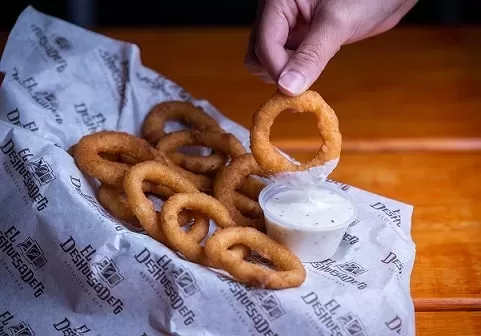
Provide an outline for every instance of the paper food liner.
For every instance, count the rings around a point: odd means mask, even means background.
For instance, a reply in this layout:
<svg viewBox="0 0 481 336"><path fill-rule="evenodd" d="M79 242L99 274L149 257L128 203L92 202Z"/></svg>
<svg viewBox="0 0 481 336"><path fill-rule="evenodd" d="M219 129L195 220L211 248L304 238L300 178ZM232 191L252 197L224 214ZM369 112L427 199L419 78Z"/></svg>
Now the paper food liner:
<svg viewBox="0 0 481 336"><path fill-rule="evenodd" d="M224 116L206 100L194 98L169 79L142 65L139 50L135 45L111 39L46 15L28 6L21 14L10 35L0 63L0 69L6 73L0 89L0 198L2 213L0 220L0 273L2 288L0 295L0 335L238 335L414 335L414 309L410 291L410 278L415 255L415 246L410 235L412 206L329 179L325 182L337 187L355 200L360 215L351 224L334 256L329 259L305 264L307 279L301 287L282 290L267 290L243 286L222 273L191 263L137 229L112 217L99 203L96 196L97 183L79 170L66 150L84 135L104 130L120 130L138 135L144 117L154 104L167 100L187 100L202 108L217 120L225 131L233 133L249 150L249 131ZM169 122L169 132L181 126Z"/></svg>
<svg viewBox="0 0 481 336"><path fill-rule="evenodd" d="M271 182L276 182L289 188L298 190L309 189L314 189L322 187L327 180L329 176L337 166L339 162L339 158L330 160L321 165L317 166L301 171L297 171L277 173L268 177ZM292 158L288 159L295 164L299 164L299 162ZM283 153L286 157L288 156Z"/></svg>

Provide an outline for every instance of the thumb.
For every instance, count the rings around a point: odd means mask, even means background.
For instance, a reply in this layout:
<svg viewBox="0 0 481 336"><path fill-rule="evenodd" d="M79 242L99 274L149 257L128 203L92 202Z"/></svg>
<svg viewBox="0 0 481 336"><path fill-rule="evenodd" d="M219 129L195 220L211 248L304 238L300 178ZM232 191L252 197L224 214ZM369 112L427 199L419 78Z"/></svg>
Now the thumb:
<svg viewBox="0 0 481 336"><path fill-rule="evenodd" d="M278 84L280 91L287 95L296 96L301 94L311 87L311 86L318 78L331 58L336 54L345 40L342 30L338 29L332 24L318 18L314 17L309 31L299 46L291 56L280 74Z"/></svg>

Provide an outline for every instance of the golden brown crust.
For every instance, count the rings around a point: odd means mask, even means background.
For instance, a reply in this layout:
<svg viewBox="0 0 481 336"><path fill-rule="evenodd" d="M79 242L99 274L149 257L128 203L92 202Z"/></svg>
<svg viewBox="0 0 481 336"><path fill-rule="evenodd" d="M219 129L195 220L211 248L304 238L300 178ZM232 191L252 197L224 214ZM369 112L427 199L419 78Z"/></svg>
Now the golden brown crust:
<svg viewBox="0 0 481 336"><path fill-rule="evenodd" d="M238 226L251 226L263 231L264 229L264 220L263 216L259 218L251 218L244 216L240 210L236 206L236 192L250 175L255 175L262 176L265 174L257 164L252 154L248 153L233 159L229 165L224 168L217 176L214 183L214 195L228 210L231 216Z"/></svg>
<svg viewBox="0 0 481 336"><path fill-rule="evenodd" d="M216 231L212 236L207 239L205 246L205 252L207 256L212 263L221 267L236 278L240 282L265 288L278 289L294 287L298 287L304 282L306 275L306 271L298 257L285 247L278 243L268 236L253 228L247 227L230 227ZM271 261L278 270L273 270L263 266L246 261L227 252L229 248L234 245L240 245L245 246L256 252L263 257Z"/></svg>
<svg viewBox="0 0 481 336"><path fill-rule="evenodd" d="M156 156L157 160L164 162L167 166L178 174L189 180L202 192L208 193L212 191L213 187L213 180L206 176L200 174L196 174L185 169L177 165L163 152L157 151Z"/></svg>
<svg viewBox="0 0 481 336"><path fill-rule="evenodd" d="M148 181L166 187L176 193L193 193L200 194L200 192L192 182L177 173L168 167L156 161L146 161L133 166L126 174L124 180L124 187L128 203L132 211L138 219L141 225L151 237L170 247L172 246L166 237L158 221L153 202L148 199L144 194L144 181ZM196 238L203 237L207 234L209 226L209 221L206 216L195 213L194 216L195 220L194 223L188 232L189 235ZM180 226L178 220L175 224Z"/></svg>
<svg viewBox="0 0 481 336"><path fill-rule="evenodd" d="M124 132L116 131L103 131L87 135L81 138L79 142L74 146L73 154L77 167L86 174L97 179L103 183L109 184L115 186L121 186L125 172L130 168L129 164L122 162L116 162L108 160L103 154L104 153L111 155L125 154L139 162L151 160L155 160L155 149L147 142L143 139Z"/></svg>
<svg viewBox="0 0 481 336"><path fill-rule="evenodd" d="M97 192L97 197L101 205L111 214L115 217L119 219L129 223L135 226L140 226L138 221L134 214L131 210L124 192L123 193L123 189L119 189L109 185L105 184L101 184Z"/></svg>
<svg viewBox="0 0 481 336"><path fill-rule="evenodd" d="M226 163L227 159L226 155L215 148L222 139L224 133L218 132L213 132L205 131L204 135L195 137L195 133L190 130L181 130L166 135L157 142L156 149L167 154L172 161L179 166L194 173L203 174L215 171ZM178 152L176 151L180 148L187 146L200 146L209 147L215 151L208 156L196 155L190 155ZM216 140L209 139L209 137L215 137ZM214 144L213 146L208 146L207 143Z"/></svg>
<svg viewBox="0 0 481 336"><path fill-rule="evenodd" d="M331 108L316 91L307 91L296 97L287 96L277 91L273 96L260 106L253 116L251 130L251 149L254 156L260 167L270 174L291 171L300 171L321 165L330 160L340 157L342 137L339 128L337 116ZM293 112L304 113L309 112L315 114L317 121L317 127L323 142L315 156L308 162L298 165L288 160L274 147L270 141L270 129L278 115L282 112L287 110Z"/></svg>
<svg viewBox="0 0 481 336"><path fill-rule="evenodd" d="M178 215L182 210L187 209L196 212L201 212L210 218L220 227L224 227L235 226L236 224L231 218L226 208L213 197L203 193L194 194L192 193L179 193L172 196L164 203L162 211L160 215L162 229L167 237L174 247L184 255L190 261L207 266L214 266L209 260L206 255L204 249L199 243L200 241L188 236L176 223L178 222Z"/></svg>
<svg viewBox="0 0 481 336"><path fill-rule="evenodd" d="M141 131L142 137L146 139L149 143L154 144L162 137L166 134L164 129L166 121L175 120L185 124L190 128L193 127L200 129L220 129L218 122L212 117L200 108L196 107L192 103L183 101L165 101L154 106L150 111L144 120Z"/></svg>

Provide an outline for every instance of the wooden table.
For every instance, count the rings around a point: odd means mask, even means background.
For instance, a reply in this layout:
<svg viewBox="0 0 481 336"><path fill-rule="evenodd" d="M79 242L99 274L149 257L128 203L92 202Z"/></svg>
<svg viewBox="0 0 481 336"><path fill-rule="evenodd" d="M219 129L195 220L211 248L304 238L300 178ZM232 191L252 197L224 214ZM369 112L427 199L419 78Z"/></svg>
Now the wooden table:
<svg viewBox="0 0 481 336"><path fill-rule="evenodd" d="M331 62L314 86L334 109L338 115L343 136L343 151L341 161L332 177L343 182L414 205L412 234L417 246L417 254L411 282L412 295L415 302L418 335L479 335L481 327L481 246L478 242L481 236L481 49L479 28L398 28L386 34L343 48ZM143 63L173 80L198 98L208 99L227 116L245 126L249 126L252 112L274 90L273 86L263 84L247 72L243 65L248 29L160 30L110 29L99 31L114 38L136 43L140 48ZM305 159L318 147L318 140L310 115L281 115L274 126L272 137L274 143L298 159ZM0 43L6 39L5 34L0 36Z"/></svg>

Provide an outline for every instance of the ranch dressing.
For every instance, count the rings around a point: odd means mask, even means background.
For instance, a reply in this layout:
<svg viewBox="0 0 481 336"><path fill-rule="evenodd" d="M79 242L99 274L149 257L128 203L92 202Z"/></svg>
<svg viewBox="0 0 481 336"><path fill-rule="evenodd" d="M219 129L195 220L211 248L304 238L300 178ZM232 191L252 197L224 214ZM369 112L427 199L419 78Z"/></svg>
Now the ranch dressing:
<svg viewBox="0 0 481 336"><path fill-rule="evenodd" d="M313 189L299 190L293 189L279 183L270 183L262 190L259 196L259 203L264 213L267 235L292 251L303 262L312 262L321 261L332 257L336 252L348 227L357 216L356 204L348 195L334 187L327 185Z"/></svg>
<svg viewBox="0 0 481 336"><path fill-rule="evenodd" d="M265 208L273 218L282 223L287 223L293 226L306 228L320 229L333 227L341 225L350 219L354 213L354 208L352 203L346 198L331 190L323 188L318 189L302 190L285 189L273 195L265 203Z"/></svg>

